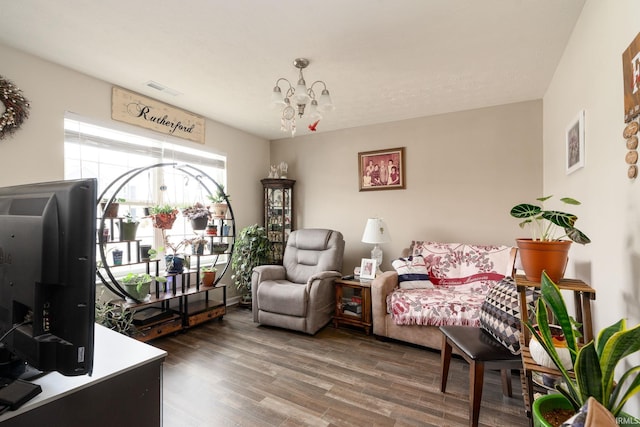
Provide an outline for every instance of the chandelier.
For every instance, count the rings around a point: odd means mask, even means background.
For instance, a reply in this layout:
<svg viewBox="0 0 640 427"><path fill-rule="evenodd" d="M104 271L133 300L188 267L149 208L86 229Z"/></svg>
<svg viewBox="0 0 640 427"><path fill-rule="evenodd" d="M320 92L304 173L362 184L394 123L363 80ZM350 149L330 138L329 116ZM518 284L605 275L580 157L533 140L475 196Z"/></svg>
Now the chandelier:
<svg viewBox="0 0 640 427"><path fill-rule="evenodd" d="M272 93L271 104L272 108L276 108L281 110L281 130L284 132L290 132L292 137L296 134L296 113L301 120L305 115L305 109L309 104L308 116L310 120L308 127L311 131L315 131L318 124L323 114L332 111L334 107L329 93L324 82L319 80L315 81L307 88L303 74L303 70L308 66L310 61L305 58L297 58L293 61L293 65L299 70L299 78L295 87L291 83L288 79L282 77L278 79ZM322 90L318 99L314 88L315 84L322 85ZM284 94L280 86L281 82L285 82L289 85Z"/></svg>

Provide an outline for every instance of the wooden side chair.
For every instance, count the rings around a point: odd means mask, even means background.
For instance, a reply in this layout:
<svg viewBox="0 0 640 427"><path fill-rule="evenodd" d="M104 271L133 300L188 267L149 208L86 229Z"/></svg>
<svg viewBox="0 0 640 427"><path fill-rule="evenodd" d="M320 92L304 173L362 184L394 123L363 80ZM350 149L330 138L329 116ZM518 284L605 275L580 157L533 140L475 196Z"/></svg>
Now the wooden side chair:
<svg viewBox="0 0 640 427"><path fill-rule="evenodd" d="M481 327L453 326L443 326L439 328L442 333L441 368L441 392L445 393L452 353L454 349L469 365L469 425L474 427L478 425L485 369L501 371L502 391L505 396L512 397L512 387L510 371L514 369L522 370L522 361L520 351L521 318L518 291L514 280L517 249L513 248L511 255L512 277L506 277L489 291L482 306L480 315ZM535 294L531 290L527 295L527 303L533 307Z"/></svg>

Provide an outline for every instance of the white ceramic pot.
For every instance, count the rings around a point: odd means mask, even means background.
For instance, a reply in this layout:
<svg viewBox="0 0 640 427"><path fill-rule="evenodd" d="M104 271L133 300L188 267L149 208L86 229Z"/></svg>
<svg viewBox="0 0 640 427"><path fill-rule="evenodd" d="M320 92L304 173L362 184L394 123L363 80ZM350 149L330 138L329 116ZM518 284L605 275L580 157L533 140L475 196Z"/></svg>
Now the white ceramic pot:
<svg viewBox="0 0 640 427"><path fill-rule="evenodd" d="M538 342L536 338L532 336L529 343L529 348L531 356L535 362L542 366L550 368L556 369L555 364L542 345ZM560 345L556 345L555 348L558 354L560 360L565 369L569 370L573 369L572 359L569 350L565 344L564 346ZM559 327L550 325L550 327L560 329Z"/></svg>

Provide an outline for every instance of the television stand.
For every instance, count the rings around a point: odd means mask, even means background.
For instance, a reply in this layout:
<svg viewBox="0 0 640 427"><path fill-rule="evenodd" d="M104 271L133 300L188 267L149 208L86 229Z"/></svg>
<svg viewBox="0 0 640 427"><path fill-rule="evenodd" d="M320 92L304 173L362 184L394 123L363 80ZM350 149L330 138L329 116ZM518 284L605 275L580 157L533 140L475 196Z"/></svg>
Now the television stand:
<svg viewBox="0 0 640 427"><path fill-rule="evenodd" d="M93 371L92 377L87 375L66 377L54 371L31 381L42 387L42 392L14 411L8 411L0 415L0 426L5 427L18 427L44 425L60 427L75 426L112 427L115 420L126 420L125 425L146 426L161 426L162 402L162 364L166 356L166 352L115 332L99 325L95 325L95 347Z"/></svg>

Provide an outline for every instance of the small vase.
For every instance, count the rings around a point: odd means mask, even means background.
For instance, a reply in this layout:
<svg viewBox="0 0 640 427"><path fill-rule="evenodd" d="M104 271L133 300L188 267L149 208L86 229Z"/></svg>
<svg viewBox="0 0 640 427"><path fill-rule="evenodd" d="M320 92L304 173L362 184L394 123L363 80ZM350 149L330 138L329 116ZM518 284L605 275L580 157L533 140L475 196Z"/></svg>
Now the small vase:
<svg viewBox="0 0 640 427"><path fill-rule="evenodd" d="M206 228L206 234L210 236L217 236L217 225L208 225Z"/></svg>
<svg viewBox="0 0 640 427"><path fill-rule="evenodd" d="M112 253L112 254L114 265L122 265L122 263L123 251L118 249L114 249Z"/></svg>

